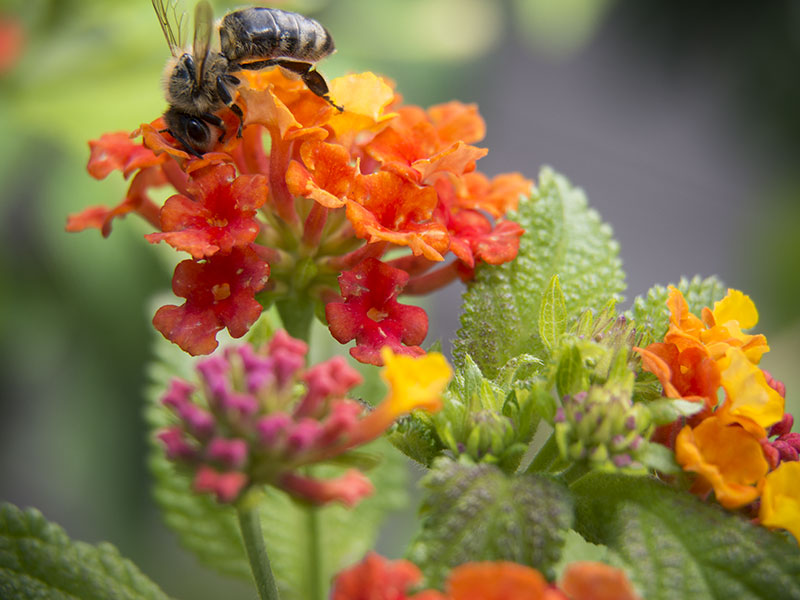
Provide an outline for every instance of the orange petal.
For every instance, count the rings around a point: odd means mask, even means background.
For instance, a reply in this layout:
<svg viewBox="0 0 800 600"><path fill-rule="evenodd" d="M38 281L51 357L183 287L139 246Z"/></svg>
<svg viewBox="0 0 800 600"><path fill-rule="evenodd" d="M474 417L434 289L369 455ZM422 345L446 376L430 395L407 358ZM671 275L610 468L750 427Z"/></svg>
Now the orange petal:
<svg viewBox="0 0 800 600"><path fill-rule="evenodd" d="M696 428L684 427L678 435L675 442L676 460L685 470L697 473L706 482L713 487L717 500L726 508L736 508L749 504L760 495L756 485L768 471L768 465L764 457L759 441L744 429L736 425L726 426L722 420L717 417L709 417L701 422Z"/></svg>

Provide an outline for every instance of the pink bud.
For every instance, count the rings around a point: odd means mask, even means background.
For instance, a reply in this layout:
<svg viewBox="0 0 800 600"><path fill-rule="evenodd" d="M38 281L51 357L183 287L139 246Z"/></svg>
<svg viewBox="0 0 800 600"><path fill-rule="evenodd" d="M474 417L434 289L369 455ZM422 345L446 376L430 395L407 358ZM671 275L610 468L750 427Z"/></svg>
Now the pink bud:
<svg viewBox="0 0 800 600"><path fill-rule="evenodd" d="M762 371L765 377L767 384L775 390L781 397L785 398L786 391L785 384L781 381L776 379L772 376L770 372L762 369Z"/></svg>
<svg viewBox="0 0 800 600"><path fill-rule="evenodd" d="M270 357L257 353L248 343L238 347L237 350L245 370L245 380L249 393L255 393L268 386L272 385L276 382L275 367L275 361Z"/></svg>
<svg viewBox="0 0 800 600"><path fill-rule="evenodd" d="M793 416L787 411L779 422L770 427L768 435L770 437L777 436L779 437L784 435L790 433L793 426Z"/></svg>
<svg viewBox="0 0 800 600"><path fill-rule="evenodd" d="M184 422L188 431L199 438L206 438L212 435L215 429L215 424L214 417L206 411L192 404L187 404L180 409L179 416Z"/></svg>
<svg viewBox="0 0 800 600"><path fill-rule="evenodd" d="M288 441L290 446L294 451L299 452L305 451L316 443L320 435L322 428L319 422L311 419L304 419L294 425L289 434Z"/></svg>
<svg viewBox="0 0 800 600"><path fill-rule="evenodd" d="M226 413L235 413L233 417L247 418L255 414L258 409L258 402L253 396L246 394L242 394L231 391L226 391L217 398L219 408Z"/></svg>
<svg viewBox="0 0 800 600"><path fill-rule="evenodd" d="M780 439L773 442L773 446L780 454L781 461L798 461L798 449L791 444L783 440Z"/></svg>
<svg viewBox="0 0 800 600"><path fill-rule="evenodd" d="M303 500L317 505L321 505L337 501L349 507L355 506L359 501L373 492L374 488L369 479L357 470L351 469L338 479L322 480L301 476L291 472L282 476L279 486L289 493Z"/></svg>
<svg viewBox="0 0 800 600"><path fill-rule="evenodd" d="M158 433L156 437L164 444L167 456L171 460L193 461L198 456L197 450L188 443L184 437L184 431L179 427L171 427Z"/></svg>
<svg viewBox="0 0 800 600"><path fill-rule="evenodd" d="M166 406L174 410L179 411L181 407L190 402L191 393L195 390L194 386L183 380L174 377L170 382L168 389L162 399L162 403Z"/></svg>
<svg viewBox="0 0 800 600"><path fill-rule="evenodd" d="M278 330L269 343L269 354L273 354L277 351L283 351L305 358L308 348L307 344L300 340L293 338L284 330Z"/></svg>
<svg viewBox="0 0 800 600"><path fill-rule="evenodd" d="M218 502L227 503L231 502L237 498L240 492L247 482L247 477L244 473L238 472L218 472L212 468L204 465L199 468L196 473L193 482L193 489L198 492L203 493L212 493L216 495Z"/></svg>
<svg viewBox="0 0 800 600"><path fill-rule="evenodd" d="M221 356L213 356L197 363L196 368L205 381L211 395L218 396L224 393L228 388L228 375L230 368L229 363Z"/></svg>
<svg viewBox="0 0 800 600"><path fill-rule="evenodd" d="M306 372L303 378L307 384L308 391L295 412L295 416L317 416L320 406L325 399L344 396L352 387L361 383L363 379L360 374L349 366L343 357L338 356L312 367Z"/></svg>
<svg viewBox="0 0 800 600"><path fill-rule="evenodd" d="M275 413L262 418L256 423L256 430L258 434L261 445L271 449L275 449L285 441L288 436L288 429L292 423L291 417L283 413Z"/></svg>
<svg viewBox="0 0 800 600"><path fill-rule="evenodd" d="M246 442L241 439L233 439L215 438L208 444L207 451L207 455L208 459L221 463L222 465L231 469L241 469L245 465L248 455L248 447Z"/></svg>
<svg viewBox="0 0 800 600"><path fill-rule="evenodd" d="M768 464L770 469L776 468L780 462L780 451L766 438L761 438L759 441L761 445L764 456Z"/></svg>

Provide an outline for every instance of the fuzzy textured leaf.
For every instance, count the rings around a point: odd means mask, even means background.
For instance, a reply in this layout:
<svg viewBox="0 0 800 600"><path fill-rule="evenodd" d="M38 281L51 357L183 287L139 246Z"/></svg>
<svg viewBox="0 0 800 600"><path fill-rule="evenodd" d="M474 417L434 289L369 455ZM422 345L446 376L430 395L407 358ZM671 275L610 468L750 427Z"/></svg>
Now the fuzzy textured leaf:
<svg viewBox="0 0 800 600"><path fill-rule="evenodd" d="M326 582L340 569L359 560L374 543L378 529L386 513L407 504L407 474L405 460L383 440L368 446L363 450L384 458L378 466L367 473L377 492L352 510L336 505L318 509L308 509L297 504L282 492L268 488L259 507L265 541L283 600L305 600L315 595L310 589L308 535L310 525L309 510L319 510L323 578ZM192 552L203 563L223 573L247 579L251 577L234 510L218 504L209 496L192 493L189 476L167 460L162 446L151 437L150 469L154 479L154 495L167 525L177 534L183 546ZM150 366L151 384L145 418L153 432L171 423L172 414L159 403L169 377L177 376L193 380L190 360L173 346L160 340L156 348L157 360ZM326 467L329 475L337 472L337 467Z"/></svg>
<svg viewBox="0 0 800 600"><path fill-rule="evenodd" d="M539 336L538 321L542 294L553 276L557 274L564 297L567 315L575 315L587 308L599 309L611 299L619 300L625 284L617 242L613 239L611 229L589 205L583 191L574 187L562 176L547 168L543 168L532 197L520 204L518 212L510 217L520 223L526 232L521 238L519 253L514 261L498 266L480 265L475 280L464 295L464 307L457 339L454 344L454 355L459 362L468 352L488 378L493 378L508 360L521 353L539 354L543 348Z"/></svg>
<svg viewBox="0 0 800 600"><path fill-rule="evenodd" d="M754 600L800 600L800 548L780 535L752 524L740 516L702 502L690 494L669 487L653 479L612 474L591 473L573 484L572 490L576 495L576 530L590 542L608 545L629 567L629 572L645 598L649 600L684 600L688 598Z"/></svg>
<svg viewBox="0 0 800 600"><path fill-rule="evenodd" d="M638 336L643 336L636 342L643 346L662 339L668 328L670 314L666 304L669 293L667 286L655 285L647 293L644 297L636 296L632 308L626 315L634 321ZM699 316L704 305L713 308L714 303L724 297L727 291L726 286L717 278L713 276L704 279L697 275L690 280L683 278L674 286L682 292L691 312Z"/></svg>
<svg viewBox="0 0 800 600"><path fill-rule="evenodd" d="M451 568L464 562L486 560L508 560L534 567L549 575L560 554L564 535L572 521L572 506L567 490L546 477L532 475L507 476L496 467L488 464L470 465L440 459L423 481L426 494L421 510L423 518L421 528L409 550L409 558L423 569L429 585L440 586Z"/></svg>
<svg viewBox="0 0 800 600"><path fill-rule="evenodd" d="M21 510L11 504L3 503L0 507L0 598L19 600L106 600L110 598L121 600L169 600L167 596L132 563L121 556L116 548L107 543L95 545L70 540L61 527L49 522L35 509Z"/></svg>

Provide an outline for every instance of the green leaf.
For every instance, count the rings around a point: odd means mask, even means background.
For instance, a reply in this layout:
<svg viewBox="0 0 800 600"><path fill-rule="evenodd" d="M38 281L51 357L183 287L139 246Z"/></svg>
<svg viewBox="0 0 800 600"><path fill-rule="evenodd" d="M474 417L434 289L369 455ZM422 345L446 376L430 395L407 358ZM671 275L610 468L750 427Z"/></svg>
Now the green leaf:
<svg viewBox="0 0 800 600"><path fill-rule="evenodd" d="M557 367L556 374L556 388L560 397L573 394L586 389L588 386L588 374L583 362L580 350L575 344L570 344L561 354Z"/></svg>
<svg viewBox="0 0 800 600"><path fill-rule="evenodd" d="M423 517L421 528L409 550L409 558L423 570L430 586L441 586L451 568L468 561L493 560L508 560L534 567L549 575L560 554L564 533L572 523L572 508L568 493L563 487L549 479L538 475L508 476L491 464L469 465L440 459L422 482L427 493L421 509Z"/></svg>
<svg viewBox="0 0 800 600"><path fill-rule="evenodd" d="M637 296L634 300L632 309L625 314L634 321L638 335L643 336L637 344L644 346L654 341L661 341L668 328L670 314L666 304L669 293L668 288L657 284L649 290L645 297ZM704 279L697 275L690 280L683 278L674 286L682 292L692 313L699 316L702 308L706 306L713 308L714 303L724 297L727 292L725 285L717 278L713 276Z"/></svg>
<svg viewBox="0 0 800 600"><path fill-rule="evenodd" d="M326 582L340 569L361 559L364 553L373 546L380 525L386 513L407 504L407 473L405 460L384 439L364 447L364 452L382 457L381 464L367 473L376 490L374 495L364 500L353 510L336 505L319 509L307 508L292 501L286 494L272 488L267 489L259 507L266 546L283 600L304 600L315 596L309 588L311 584L309 560L312 555L308 545L309 529L313 527L309 511L318 510L321 541L322 575ZM193 553L203 563L225 574L251 579L250 569L244 552L235 512L232 508L218 504L208 495L194 494L189 475L167 460L161 445L152 436L149 464L154 480L154 495L166 523L178 536L182 545ZM175 346L159 340L156 349L157 359L150 367L150 376L153 383L149 392L146 419L153 433L171 423L171 413L161 405L160 398L170 377L177 376L193 380L192 362ZM342 473L338 467L325 466L316 468L313 473L326 476Z"/></svg>
<svg viewBox="0 0 800 600"><path fill-rule="evenodd" d="M464 296L464 307L457 339L454 344L454 355L460 363L468 352L486 376L493 379L508 360L522 353L544 356L538 325L542 295L554 275L558 275L567 315L575 315L587 308L601 308L611 299L618 299L625 286L624 275L618 255L619 248L608 225L604 224L596 212L588 207L585 194L549 168L542 168L538 185L531 198L520 203L518 212L511 217L518 221L526 231L520 241L520 250L516 260L499 266L479 265L475 279Z"/></svg>
<svg viewBox="0 0 800 600"><path fill-rule="evenodd" d="M609 474L592 473L573 483L572 490L576 495L576 530L591 542L607 545L624 560L643 596L649 600L684 600L688 598L754 600L800 600L800 551L796 544L764 528L752 524L741 516L704 503L690 494L673 489L653 479Z"/></svg>
<svg viewBox="0 0 800 600"><path fill-rule="evenodd" d="M609 564L613 561L611 550L608 547L591 543L587 541L578 533L571 529L564 535L565 541L560 559L554 568L557 575L557 579L560 579L565 568L572 562L583 561L601 562Z"/></svg>
<svg viewBox="0 0 800 600"><path fill-rule="evenodd" d="M11 504L3 503L0 507L0 598L19 600L49 599L54 600L106 600L110 598L117 600L167 600L167 596L132 563L121 556L116 548L107 543L93 545L70 540L61 527L47 521L36 509L21 510Z"/></svg>
<svg viewBox="0 0 800 600"><path fill-rule="evenodd" d="M543 295L540 309L538 325L540 338L550 352L557 346L560 338L566 330L567 314L564 296L559 283L557 273L551 279Z"/></svg>
<svg viewBox="0 0 800 600"><path fill-rule="evenodd" d="M656 400L649 401L645 404L650 413L653 422L657 425L662 425L674 422L677 418L691 416L701 411L704 407L703 403L689 401L662 397Z"/></svg>

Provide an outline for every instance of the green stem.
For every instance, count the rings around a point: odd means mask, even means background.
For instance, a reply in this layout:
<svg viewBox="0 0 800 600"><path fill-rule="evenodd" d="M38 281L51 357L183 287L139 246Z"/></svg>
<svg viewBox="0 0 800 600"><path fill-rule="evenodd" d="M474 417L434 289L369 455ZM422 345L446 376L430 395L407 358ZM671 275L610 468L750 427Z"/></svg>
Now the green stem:
<svg viewBox="0 0 800 600"><path fill-rule="evenodd" d="M536 455L526 470L527 473L542 472L546 472L549 468L559 457L559 451L554 432L547 440Z"/></svg>
<svg viewBox="0 0 800 600"><path fill-rule="evenodd" d="M319 510L315 507L310 505L305 507L306 517L306 525L308 549L308 562L310 571L309 575L311 596L310 600L324 600L322 568L321 540L320 531Z"/></svg>
<svg viewBox="0 0 800 600"><path fill-rule="evenodd" d="M251 569L257 588L260 600L279 600L279 596L264 542L257 505L255 504L250 505L246 502L236 508L241 532Z"/></svg>
<svg viewBox="0 0 800 600"><path fill-rule="evenodd" d="M567 485L570 486L578 480L590 472L591 468L585 460L572 465L561 473L560 476Z"/></svg>

